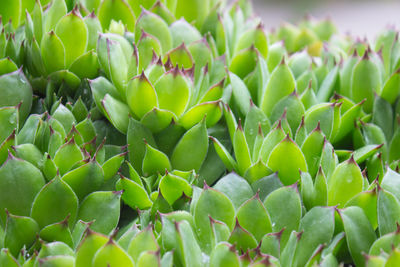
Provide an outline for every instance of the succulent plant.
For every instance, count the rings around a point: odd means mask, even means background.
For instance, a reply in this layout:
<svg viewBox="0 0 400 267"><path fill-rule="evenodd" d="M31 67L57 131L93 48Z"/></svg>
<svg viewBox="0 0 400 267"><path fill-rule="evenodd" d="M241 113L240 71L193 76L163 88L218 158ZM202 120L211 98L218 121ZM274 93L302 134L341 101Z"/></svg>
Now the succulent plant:
<svg viewBox="0 0 400 267"><path fill-rule="evenodd" d="M0 266L326 266L353 264L357 266L395 266L399 258L400 176L400 104L400 44L397 30L387 28L372 42L338 34L331 20L315 20L308 18L296 25L286 24L271 32L266 31L259 18L253 16L251 4L244 0L228 3L222 0L196 1L179 0L145 1L117 0L51 0L31 1L3 1L0 6L0 184Z"/></svg>

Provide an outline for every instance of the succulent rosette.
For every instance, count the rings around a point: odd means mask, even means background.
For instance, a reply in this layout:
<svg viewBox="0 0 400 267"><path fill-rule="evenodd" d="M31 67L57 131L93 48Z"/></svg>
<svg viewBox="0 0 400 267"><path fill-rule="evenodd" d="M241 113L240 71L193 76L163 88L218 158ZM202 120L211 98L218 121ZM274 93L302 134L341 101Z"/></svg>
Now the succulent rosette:
<svg viewBox="0 0 400 267"><path fill-rule="evenodd" d="M285 24L268 33L248 1L241 0L228 4L224 1L150 0L68 0L16 1L4 0L0 5L0 166L0 266L77 266L161 266L340 266L347 264L358 266L396 266L399 258L400 178L400 117L399 92L400 44L397 30L388 27L372 41L340 35L331 21L307 18L297 24Z"/></svg>

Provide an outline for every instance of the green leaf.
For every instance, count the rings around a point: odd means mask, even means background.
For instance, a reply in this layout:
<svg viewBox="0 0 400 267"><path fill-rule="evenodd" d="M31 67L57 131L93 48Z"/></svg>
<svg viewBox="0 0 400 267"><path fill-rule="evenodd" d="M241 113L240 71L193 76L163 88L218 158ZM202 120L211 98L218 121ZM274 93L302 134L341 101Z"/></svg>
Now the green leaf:
<svg viewBox="0 0 400 267"><path fill-rule="evenodd" d="M297 144L292 141L288 135L284 140L283 140L272 150L268 159L267 165L271 168L272 171L278 171L278 174L281 180L284 185L289 185L294 183L299 180L300 177L299 170L303 171L307 171L307 164L304 156Z"/></svg>
<svg viewBox="0 0 400 267"><path fill-rule="evenodd" d="M135 30L135 42L137 43L141 36L141 32L143 31L157 38L160 42L162 49L163 54L170 50L172 47L172 38L168 26L159 16L148 11L143 9L141 14L136 23Z"/></svg>
<svg viewBox="0 0 400 267"><path fill-rule="evenodd" d="M237 167L240 175L244 175L245 171L251 166L251 157L250 150L247 143L245 134L241 125L241 121L239 119L239 124L237 128L233 137L233 142L232 142L234 153L235 151L235 156L237 164Z"/></svg>
<svg viewBox="0 0 400 267"><path fill-rule="evenodd" d="M235 53L232 59L230 64L229 69L231 72L236 74L239 78L243 79L250 73L254 70L257 64L258 55L257 51L254 46L250 46L252 47L247 48Z"/></svg>
<svg viewBox="0 0 400 267"><path fill-rule="evenodd" d="M18 116L18 108L16 107L4 107L0 108L0 138L0 142L3 143L14 131L18 129L18 123L19 125ZM7 151L3 152L7 154Z"/></svg>
<svg viewBox="0 0 400 267"><path fill-rule="evenodd" d="M364 110L369 113L372 111L373 106L374 92L380 92L381 86L380 76L379 69L373 61L369 59L368 52L366 52L361 60L355 65L352 73L351 84L351 97L353 101L359 102L366 98L366 101L363 107Z"/></svg>
<svg viewBox="0 0 400 267"><path fill-rule="evenodd" d="M4 58L0 60L0 75L2 75L13 72L18 70L18 68L16 64L9 58Z"/></svg>
<svg viewBox="0 0 400 267"><path fill-rule="evenodd" d="M113 229L115 229L118 223L120 215L120 200L122 192L99 191L90 194L84 199L80 205L78 214L77 218L84 221L94 221L90 226L91 229L99 233L105 234L109 234ZM104 216L105 213L108 216Z"/></svg>
<svg viewBox="0 0 400 267"><path fill-rule="evenodd" d="M40 171L32 164L26 161L16 158L10 153L8 158L4 164L0 167L0 186L1 190L0 199L0 209L1 221L5 223L6 221L6 217L5 208L12 214L22 216L29 216L32 204L36 195L40 190L44 184L44 179Z"/></svg>
<svg viewBox="0 0 400 267"><path fill-rule="evenodd" d="M271 218L272 228L272 232L278 232L285 228L281 238L281 249L285 248L285 245L289 238L290 233L294 230L298 229L300 223L301 213L301 202L297 187L290 186L280 188L270 193L264 201L264 205L267 211ZM282 212L283 209L286 212Z"/></svg>
<svg viewBox="0 0 400 267"><path fill-rule="evenodd" d="M69 215L70 215L69 223L71 227L75 221L78 208L78 200L75 194L69 186L65 182L61 180L59 176L57 176L43 187L37 195L32 205L31 217L37 221L38 225L42 228L50 224L58 222L64 219ZM57 206L53 205L57 202Z"/></svg>
<svg viewBox="0 0 400 267"><path fill-rule="evenodd" d="M129 149L129 159L136 171L141 172L142 168L142 164L146 149L145 143L143 141L144 138L150 146L157 148L157 147L152 134L151 131L142 124L134 119L130 117L128 126L127 137L127 142L129 147L133 147L136 149Z"/></svg>
<svg viewBox="0 0 400 267"><path fill-rule="evenodd" d="M143 163L142 167L143 175L148 176L159 173L164 173L167 169L167 171L171 171L172 169L171 164L168 157L162 152L154 148L148 144L146 142L146 151L144 156Z"/></svg>
<svg viewBox="0 0 400 267"><path fill-rule="evenodd" d="M75 266L78 267L82 267L91 266L95 253L104 245L107 243L108 239L107 237L101 234L99 234L88 229L85 234L84 238L78 247L76 253L76 257Z"/></svg>
<svg viewBox="0 0 400 267"><path fill-rule="evenodd" d="M59 169L60 174L63 175L69 171L75 164L83 159L83 155L80 149L72 137L70 141L66 143L58 149L54 157L54 162L57 166Z"/></svg>
<svg viewBox="0 0 400 267"><path fill-rule="evenodd" d="M175 68L170 71L165 73L155 84L155 88L158 98L159 108L169 110L173 112L177 117L181 116L186 109L190 98L190 92L189 85L183 75L179 68Z"/></svg>
<svg viewBox="0 0 400 267"><path fill-rule="evenodd" d="M13 215L7 212L7 221L5 231L4 242L4 246L8 248L11 254L17 257L20 251L24 246L29 247L35 242L37 233L39 232L39 227L35 220L29 217L19 216Z"/></svg>
<svg viewBox="0 0 400 267"><path fill-rule="evenodd" d="M10 251L6 248L2 248L0 251L0 262L1 266L14 267L18 267L20 266L16 259L11 255Z"/></svg>
<svg viewBox="0 0 400 267"><path fill-rule="evenodd" d="M99 19L103 28L104 29L108 29L112 20L117 21L122 21L122 22L129 32L134 31L136 18L131 8L125 0L106 0L102 1L99 7L98 12Z"/></svg>
<svg viewBox="0 0 400 267"><path fill-rule="evenodd" d="M307 137L301 147L301 149L303 153L307 163L308 171L310 173L311 177L315 177L316 174L318 170L320 163L320 159L324 144L325 140L325 137L321 131L319 124L318 125Z"/></svg>
<svg viewBox="0 0 400 267"><path fill-rule="evenodd" d="M244 83L238 76L233 73L229 72L229 77L230 83L232 87L232 97L231 99L232 103L232 107L235 107L238 111L238 112L242 117L246 116L250 109L250 104L251 96L245 84Z"/></svg>
<svg viewBox="0 0 400 267"><path fill-rule="evenodd" d="M237 212L237 218L241 226L248 231L253 234L257 241L260 242L263 236L268 233L272 232L271 220L263 204L260 199L258 193L255 196L244 203L240 206Z"/></svg>
<svg viewBox="0 0 400 267"><path fill-rule="evenodd" d="M151 130L154 133L160 133L161 136L162 131L168 129L166 128L172 124L175 124L175 121L177 121L177 118L173 112L167 110L155 108L154 108L148 112L142 117L141 122L144 126Z"/></svg>
<svg viewBox="0 0 400 267"><path fill-rule="evenodd" d="M364 100L353 106L343 114L340 120L340 124L338 132L332 141L337 142L341 140L347 136L349 134L350 134L353 129L356 119L360 116L361 112L362 106L365 101Z"/></svg>
<svg viewBox="0 0 400 267"><path fill-rule="evenodd" d="M126 93L127 102L131 110L141 119L144 115L155 107L158 107L157 95L155 90L150 82L147 78L143 72L140 76L135 77L129 81Z"/></svg>
<svg viewBox="0 0 400 267"><path fill-rule="evenodd" d="M173 168L183 171L189 171L193 169L198 172L202 164L207 153L208 147L208 137L205 120L202 120L201 122L194 126L185 133L179 141L174 150L171 157L171 161Z"/></svg>
<svg viewBox="0 0 400 267"><path fill-rule="evenodd" d="M397 199L400 199L400 174L396 172L389 168L387 168L384 176L381 181L381 187L385 190L391 193L396 196Z"/></svg>
<svg viewBox="0 0 400 267"><path fill-rule="evenodd" d="M305 266L309 259L313 254L314 250L320 245L330 242L332 238L334 233L335 223L334 215L335 211L334 208L328 207L315 207L308 212L307 212L300 222L299 231L303 231L303 233L297 247L295 255L296 260L298 266Z"/></svg>
<svg viewBox="0 0 400 267"><path fill-rule="evenodd" d="M147 193L143 187L135 182L122 176L121 175L121 179L116 183L116 189L119 190L123 190L122 199L123 201L133 209L138 208L142 210L145 209L149 208L152 206L152 202L149 197Z"/></svg>
<svg viewBox="0 0 400 267"><path fill-rule="evenodd" d="M305 109L298 95L294 92L289 95L284 97L277 102L272 110L270 118L272 123L273 123L279 119L285 114L289 124L292 132L295 132L298 128L302 118L305 112Z"/></svg>
<svg viewBox="0 0 400 267"><path fill-rule="evenodd" d="M263 134L267 134L270 130L271 127L268 119L262 110L255 105L253 104L254 105L250 105L250 109L248 113L247 114L244 125L244 130L246 138L247 143L249 147L250 151L254 151L254 148L258 132L259 132L259 126L261 126L261 129ZM258 153L257 156L258 158ZM255 160L257 159L252 159Z"/></svg>
<svg viewBox="0 0 400 267"><path fill-rule="evenodd" d="M42 8L43 4L42 2L42 6L38 4L33 12L32 17L34 23L35 31L35 37L38 41L42 40L41 36L41 32L44 30L45 32L50 32L48 31L54 30L58 22L62 17L66 15L68 10L67 9L66 2L62 0L54 0L51 4L46 15L45 14L44 24L43 26L42 23ZM36 25L39 21L35 21L35 15L38 16L36 15L40 14L40 23L42 25ZM40 34L36 34L39 32L35 29L40 29L38 28L42 28L40 31ZM36 9L36 14L35 12Z"/></svg>
<svg viewBox="0 0 400 267"><path fill-rule="evenodd" d="M92 263L92 266L100 267L115 266L120 266L133 267L134 263L131 257L116 243L110 238L107 243L98 250L94 256Z"/></svg>
<svg viewBox="0 0 400 267"><path fill-rule="evenodd" d="M280 120L275 128L271 130L265 138L262 144L259 152L259 156L264 163L266 163L269 158L271 152L285 137L285 133L282 128L281 124L281 120Z"/></svg>
<svg viewBox="0 0 400 267"><path fill-rule="evenodd" d="M41 52L42 56L46 69L49 74L56 71L61 70L65 68L65 51L64 46L60 38L52 31L46 34L45 33L43 40L41 44Z"/></svg>
<svg viewBox="0 0 400 267"><path fill-rule="evenodd" d="M360 169L357 164L352 157L352 158L347 161L343 162L337 166L332 175L328 180L328 205L332 206L337 204L339 208L343 207L350 199L362 191L363 187L363 178Z"/></svg>
<svg viewBox="0 0 400 267"><path fill-rule="evenodd" d="M283 60L278 67L272 72L267 84L267 86L262 97L260 106L267 116L270 116L275 105L279 100L293 92L295 88L295 81L292 73L289 68ZM276 88L282 88L282 90L276 90Z"/></svg>
<svg viewBox="0 0 400 267"><path fill-rule="evenodd" d="M71 247L73 246L72 234L68 226L68 221L69 217L67 216L65 220L46 226L40 231L39 236L42 240L50 242L57 241L63 242L64 243Z"/></svg>
<svg viewBox="0 0 400 267"><path fill-rule="evenodd" d="M73 11L61 18L57 23L55 28L55 32L64 45L65 51L65 64L68 68L74 60L84 53L87 47L88 41L88 31L86 26L80 14L73 10Z"/></svg>
<svg viewBox="0 0 400 267"><path fill-rule="evenodd" d="M124 103L114 98L110 95L108 94L107 93L101 103L102 106L105 112L105 115L109 121L113 124L116 129L122 133L126 134L128 130L129 120L129 107Z"/></svg>
<svg viewBox="0 0 400 267"><path fill-rule="evenodd" d="M228 267L226 266L239 267L240 265L239 258L236 252L234 247L228 243L224 242L221 242L214 248L210 256L210 264L211 266L220 267Z"/></svg>
<svg viewBox="0 0 400 267"><path fill-rule="evenodd" d="M171 174L167 172L161 179L160 182L159 187L160 191L164 197L167 201L169 205L173 205L176 201L184 195L190 197L192 196L192 189L188 181L178 176Z"/></svg>
<svg viewBox="0 0 400 267"><path fill-rule="evenodd" d="M394 104L395 100L396 100L398 95L400 92L400 71L398 70L397 70L389 77L383 86L380 96L391 104Z"/></svg>
<svg viewBox="0 0 400 267"><path fill-rule="evenodd" d="M102 169L100 165L93 159L87 163L69 172L62 176L62 180L68 184L74 191L79 200L83 200L88 194L97 190L98 190L104 181L104 174Z"/></svg>
<svg viewBox="0 0 400 267"><path fill-rule="evenodd" d="M97 77L99 73L100 67L97 55L94 50L89 50L89 51L83 54L76 59L71 65L69 69L69 70L80 78L82 79L86 78L91 79L93 79Z"/></svg>
<svg viewBox="0 0 400 267"><path fill-rule="evenodd" d="M245 229L239 224L238 220L236 220L236 224L228 240L228 242L232 244L236 244L237 248L242 251L246 251L251 249L255 249L257 246L257 241L252 234Z"/></svg>
<svg viewBox="0 0 400 267"><path fill-rule="evenodd" d="M361 208L357 207L350 207L340 211L339 213L342 219L346 236L347 244L351 255L355 263L360 266L364 266L365 260L363 253L367 253L370 247L375 240L376 236L374 231L366 216Z"/></svg>
<svg viewBox="0 0 400 267"><path fill-rule="evenodd" d="M210 242L212 230L210 226L209 216L216 220L226 223L229 229L233 229L235 212L234 207L231 201L222 193L214 189L210 188L206 186L200 195L195 205L194 212L194 219L201 248L207 253L210 253L212 249Z"/></svg>
<svg viewBox="0 0 400 267"><path fill-rule="evenodd" d="M146 228L135 235L130 242L129 247L127 251L134 261L135 262L137 262L140 256L143 252L150 251L155 252L159 249L159 245L158 245L154 236L153 231L151 226L146 227Z"/></svg>
<svg viewBox="0 0 400 267"><path fill-rule="evenodd" d="M0 99L0 107L11 106L15 106L22 102L21 106L19 108L19 120L21 123L24 122L30 112L32 104L32 89L21 68L14 72L0 76L0 91L2 92L2 96Z"/></svg>
<svg viewBox="0 0 400 267"><path fill-rule="evenodd" d="M377 210L377 214L379 231L380 235L384 235L388 233L396 231L397 227L396 227L399 222L400 212L400 204L398 199L391 193L382 189L382 188L378 187Z"/></svg>
<svg viewBox="0 0 400 267"><path fill-rule="evenodd" d="M214 126L220 119L222 115L222 109L220 101L213 101L211 102L206 102L198 104L191 108L179 119L179 123L186 129L189 129L199 122L205 117L206 123L207 128Z"/></svg>
<svg viewBox="0 0 400 267"><path fill-rule="evenodd" d="M215 189L225 194L232 202L236 210L246 201L251 198L254 194L252 189L246 180L234 173L231 173L221 178L220 178L214 186L214 190Z"/></svg>

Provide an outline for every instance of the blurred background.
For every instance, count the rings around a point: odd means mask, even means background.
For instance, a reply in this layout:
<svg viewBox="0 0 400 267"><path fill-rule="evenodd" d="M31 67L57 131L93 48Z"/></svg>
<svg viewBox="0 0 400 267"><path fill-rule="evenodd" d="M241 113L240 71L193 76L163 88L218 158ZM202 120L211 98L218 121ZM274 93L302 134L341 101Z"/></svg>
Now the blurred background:
<svg viewBox="0 0 400 267"><path fill-rule="evenodd" d="M277 27L285 21L294 23L298 22L308 14L318 19L331 18L340 33L349 33L354 36L358 36L361 38L367 37L370 41L382 30L389 26L394 26L398 31L400 28L400 0L377 0L375 1L363 0L272 0L253 0L254 12L263 19L265 25L265 29L269 30Z"/></svg>

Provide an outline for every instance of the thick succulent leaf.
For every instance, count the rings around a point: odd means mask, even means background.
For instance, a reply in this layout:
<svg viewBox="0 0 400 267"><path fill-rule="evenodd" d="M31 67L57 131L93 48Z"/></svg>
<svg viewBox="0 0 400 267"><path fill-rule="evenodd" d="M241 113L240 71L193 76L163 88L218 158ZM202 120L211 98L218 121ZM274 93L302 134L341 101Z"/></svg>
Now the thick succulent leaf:
<svg viewBox="0 0 400 267"><path fill-rule="evenodd" d="M281 238L281 248L283 249L285 245L289 238L291 231L298 229L300 223L301 213L301 202L299 194L296 187L291 186L289 187L283 187L276 190L269 194L264 201L264 205L267 211L271 218L272 227L272 231L278 232L285 228ZM285 212L281 212L284 208Z"/></svg>
<svg viewBox="0 0 400 267"><path fill-rule="evenodd" d="M160 181L159 187L160 191L166 200L170 205L174 204L175 202L176 201L184 195L190 197L192 196L192 189L188 181L178 176L168 173L166 173L166 174Z"/></svg>
<svg viewBox="0 0 400 267"><path fill-rule="evenodd" d="M154 174L160 173L164 173L166 171L171 171L172 167L168 157L162 152L154 148L148 144L146 144L146 150L143 161L142 167L142 171L144 176L150 176Z"/></svg>
<svg viewBox="0 0 400 267"><path fill-rule="evenodd" d="M290 94L294 91L295 87L295 81L292 73L287 65L283 62L272 72L267 84L264 94L263 94L260 106L267 116L270 116L274 107L276 103L284 97ZM276 88L282 88L282 90L276 90Z"/></svg>
<svg viewBox="0 0 400 267"><path fill-rule="evenodd" d="M390 76L383 86L380 96L391 104L393 104L395 101L400 91L400 74L399 70L397 70Z"/></svg>
<svg viewBox="0 0 400 267"><path fill-rule="evenodd" d="M168 110L162 109L154 108L148 112L142 117L141 122L144 126L151 130L154 133L160 133L170 125L176 121L177 121L177 118L174 113Z"/></svg>
<svg viewBox="0 0 400 267"><path fill-rule="evenodd" d="M89 50L89 51L83 54L76 59L71 65L69 69L69 70L80 78L83 79L85 78L92 79L96 78L98 76L100 68L98 57L94 50Z"/></svg>
<svg viewBox="0 0 400 267"><path fill-rule="evenodd" d="M357 207L349 207L339 212L343 222L344 228L346 235L347 244L351 255L354 261L357 265L364 266L365 260L363 254L368 252L370 247L375 240L376 236L374 231L366 216L361 208Z"/></svg>
<svg viewBox="0 0 400 267"><path fill-rule="evenodd" d="M160 42L162 48L162 52L165 53L172 48L172 37L169 29L167 24L162 19L162 18L157 15L146 10L142 10L142 12L136 23L135 30L135 41L138 42L141 36L141 32L143 31L157 38Z"/></svg>
<svg viewBox="0 0 400 267"><path fill-rule="evenodd" d="M328 181L328 205L338 205L339 208L344 207L347 201L362 191L363 187L363 178L360 169L352 157L351 159L342 163L338 165L332 175Z"/></svg>
<svg viewBox="0 0 400 267"><path fill-rule="evenodd" d="M66 219L62 221L57 223L51 224L45 227L40 231L39 236L42 240L49 242L59 241L64 243L71 247L73 246L72 234L68 226L68 216Z"/></svg>
<svg viewBox="0 0 400 267"><path fill-rule="evenodd" d="M2 97L0 99L0 107L11 106L15 106L22 103L19 109L19 119L22 123L27 117L31 109L32 103L32 89L28 81L23 73L22 69L17 70L17 71L0 76L0 89L2 93Z"/></svg>
<svg viewBox="0 0 400 267"><path fill-rule="evenodd" d="M272 110L270 118L272 123L278 120L285 113L292 132L295 132L298 128L302 118L305 112L305 109L298 95L294 92L289 95L284 97L277 102Z"/></svg>
<svg viewBox="0 0 400 267"><path fill-rule="evenodd" d="M248 231L253 234L257 241L260 242L263 236L268 233L272 232L271 220L265 208L257 193L255 196L247 201L241 205L237 212L237 218L241 226Z"/></svg>
<svg viewBox="0 0 400 267"><path fill-rule="evenodd" d="M116 243L110 238L107 243L98 250L94 256L92 263L92 266L100 267L115 266L122 266L133 267L134 263L131 257Z"/></svg>
<svg viewBox="0 0 400 267"><path fill-rule="evenodd" d="M234 228L229 237L228 242L232 244L236 244L237 248L242 251L246 251L251 249L255 249L257 246L257 241L253 235L245 229L239 224L238 220L236 220L236 224Z"/></svg>
<svg viewBox="0 0 400 267"><path fill-rule="evenodd" d="M254 105L251 105L248 113L245 120L244 126L244 130L246 138L250 151L254 151L254 146L257 134L259 133L259 126L260 124L261 128L263 134L267 134L270 130L270 123L268 119L264 113L261 109Z"/></svg>
<svg viewBox="0 0 400 267"><path fill-rule="evenodd" d="M32 205L31 217L37 221L38 225L42 228L50 224L62 221L64 219L69 215L70 217L69 222L71 226L75 221L77 211L78 207L78 200L75 194L71 188L65 182L61 180L59 176L57 176L43 187L37 195ZM57 206L54 206L53 203L57 203Z"/></svg>
<svg viewBox="0 0 400 267"><path fill-rule="evenodd" d="M54 162L58 168L60 173L60 175L64 175L66 173L78 162L82 160L83 160L83 155L79 147L75 142L73 138L71 140L60 147L57 151L54 157Z"/></svg>
<svg viewBox="0 0 400 267"><path fill-rule="evenodd" d="M75 59L84 53L87 47L88 39L88 31L86 25L83 20L79 13L74 10L60 19L57 23L55 28L55 32L64 45L65 51L65 65L69 67Z"/></svg>
<svg viewBox="0 0 400 267"><path fill-rule="evenodd" d="M335 225L335 221L334 217L335 209L330 207L315 207L308 212L307 212L300 222L299 231L303 231L301 238L297 247L295 256L296 260L298 266L305 266L309 259L313 254L314 250L320 245L330 242L333 236Z"/></svg>
<svg viewBox="0 0 400 267"><path fill-rule="evenodd" d="M128 3L124 0L106 0L101 2L98 12L99 19L101 23L103 29L108 29L112 20L117 21L122 21L125 27L130 31L134 31L136 17Z"/></svg>
<svg viewBox="0 0 400 267"><path fill-rule="evenodd" d="M75 193L79 200L81 201L90 193L98 190L104 181L104 174L102 169L100 165L94 160L90 160L89 162L69 172L62 176L62 180L68 184L72 189Z"/></svg>
<svg viewBox="0 0 400 267"><path fill-rule="evenodd" d="M205 117L206 123L207 128L214 126L218 122L222 116L222 109L220 101L214 101L208 102L201 103L195 106L190 109L179 119L179 123L186 129L189 129L199 122Z"/></svg>
<svg viewBox="0 0 400 267"><path fill-rule="evenodd" d="M138 208L142 210L145 209L149 208L152 206L152 202L144 188L136 182L122 176L120 180L116 183L116 189L119 190L123 190L122 199L123 201L133 209Z"/></svg>
<svg viewBox="0 0 400 267"><path fill-rule="evenodd" d="M63 44L60 38L52 31L45 34L43 40L41 44L41 52L42 56L46 69L49 74L56 71L61 70L65 68L65 49Z"/></svg>
<svg viewBox="0 0 400 267"><path fill-rule="evenodd" d="M120 214L120 206L121 192L98 191L90 194L84 199L80 205L78 214L77 218L84 221L94 221L90 226L91 229L99 233L105 234L109 234L117 225L119 220ZM108 216L104 216L105 213Z"/></svg>
<svg viewBox="0 0 400 267"><path fill-rule="evenodd" d="M196 226L197 232L198 238L199 236L200 245L204 251L208 253L211 252L210 242L211 234L211 229L208 216L210 216L215 220L221 221L227 224L230 229L233 229L234 220L235 212L234 207L232 203L229 198L222 193L212 188L206 187L202 192L199 197L196 204L194 211L194 219Z"/></svg>
<svg viewBox="0 0 400 267"><path fill-rule="evenodd" d="M129 118L129 107L124 103L115 98L108 94L107 93L101 103L102 106L105 113L105 115L108 119L114 126L114 127L122 133L126 134L128 130Z"/></svg>
<svg viewBox="0 0 400 267"><path fill-rule="evenodd" d="M2 143L12 134L14 130L18 129L18 108L16 107L4 107L0 108L0 131L0 142ZM3 153L3 158L7 155L7 151L4 151L5 155Z"/></svg>
<svg viewBox="0 0 400 267"><path fill-rule="evenodd" d="M284 185L289 185L294 183L299 180L300 177L299 170L303 171L307 171L307 165L306 160L302 152L295 142L288 137L287 137L278 144L271 152L267 162L268 167L273 171L278 171L278 174L281 180Z"/></svg>
<svg viewBox="0 0 400 267"><path fill-rule="evenodd" d="M127 102L132 112L134 112L137 117L142 118L144 115L155 107L158 107L157 95L155 90L150 82L147 78L143 72L142 75L135 77L129 81L126 92L126 96Z"/></svg>
<svg viewBox="0 0 400 267"><path fill-rule="evenodd" d="M142 164L146 149L145 143L143 140L145 139L148 144L157 149L157 147L152 134L151 131L142 124L134 119L130 117L128 126L127 137L127 142L129 146L136 149L129 149L129 159L136 171L141 172L142 168Z"/></svg>
<svg viewBox="0 0 400 267"><path fill-rule="evenodd" d="M76 254L76 259L75 266L78 267L91 266L95 253L103 246L107 243L108 239L107 237L101 234L99 234L90 230L87 230L85 236L80 244L77 249Z"/></svg>
<svg viewBox="0 0 400 267"><path fill-rule="evenodd" d="M23 246L29 247L35 242L36 236L39 231L39 227L35 220L29 217L19 216L13 215L9 213L7 215L7 219L4 238L4 246L8 248L11 254L13 254L16 258Z"/></svg>
<svg viewBox="0 0 400 267"><path fill-rule="evenodd" d="M246 49L244 49L234 54L230 64L229 69L231 72L236 74L239 78L244 79L247 75L253 71L257 64L258 55L257 51L254 46L253 46Z"/></svg>
<svg viewBox="0 0 400 267"><path fill-rule="evenodd" d="M364 110L369 113L372 111L373 106L374 92L379 92L381 85L381 80L379 70L377 66L373 61L369 59L367 51L363 58L355 65L352 73L351 84L351 97L354 101L359 102L366 98L366 101L363 107Z"/></svg>
<svg viewBox="0 0 400 267"><path fill-rule="evenodd" d="M245 84L238 76L233 73L229 72L229 77L230 83L232 87L232 97L231 99L232 103L232 107L236 108L236 109L241 116L246 116L249 111L250 107L250 104L251 96Z"/></svg>
<svg viewBox="0 0 400 267"><path fill-rule="evenodd" d="M28 162L14 157L9 153L9 157L0 169L0 186L1 190L0 199L0 216L2 222L6 223L6 217L5 208L14 215L27 216L30 214L30 210L35 197L42 187L45 181L40 171L35 166Z"/></svg>
<svg viewBox="0 0 400 267"><path fill-rule="evenodd" d="M251 198L254 194L251 187L249 185L243 178L233 172L219 179L217 183L212 187L215 189L225 194L232 202L236 210L246 201Z"/></svg>
<svg viewBox="0 0 400 267"><path fill-rule="evenodd" d="M251 156L249 147L247 143L245 134L241 125L241 123L239 120L239 124L237 128L233 137L233 143L232 143L235 156L237 164L237 167L240 175L244 175L245 171L251 166Z"/></svg>
<svg viewBox="0 0 400 267"><path fill-rule="evenodd" d="M212 266L221 267L230 266L234 267L238 267L240 266L239 257L236 252L232 250L232 248L230 244L225 242L220 242L214 249L210 256L210 265Z"/></svg>
<svg viewBox="0 0 400 267"><path fill-rule="evenodd" d="M135 235L131 240L128 248L127 251L134 261L135 262L137 262L141 254L146 251L151 251L155 252L159 249L159 245L157 243L152 230L151 226L149 226Z"/></svg>
<svg viewBox="0 0 400 267"><path fill-rule="evenodd" d="M176 146L172 154L171 158L172 168L184 171L189 171L193 169L197 171L199 170L202 164L207 153L209 143L205 119L201 121L201 122L194 126L185 133L179 141Z"/></svg>
<svg viewBox="0 0 400 267"><path fill-rule="evenodd" d="M400 204L398 199L391 193L378 187L377 209L377 213L379 230L380 235L384 235L388 233L396 231L398 222L400 215Z"/></svg>

